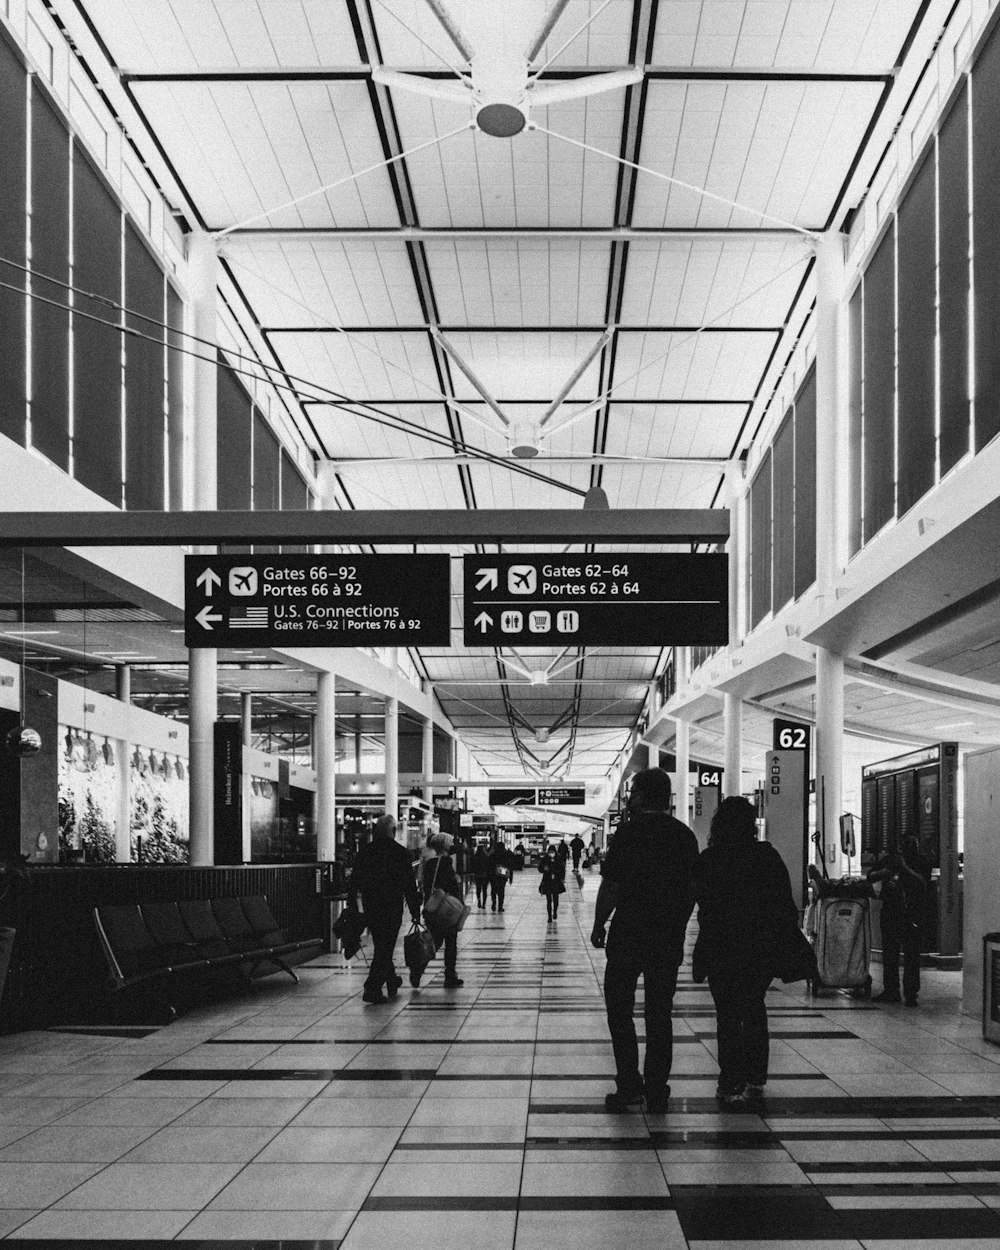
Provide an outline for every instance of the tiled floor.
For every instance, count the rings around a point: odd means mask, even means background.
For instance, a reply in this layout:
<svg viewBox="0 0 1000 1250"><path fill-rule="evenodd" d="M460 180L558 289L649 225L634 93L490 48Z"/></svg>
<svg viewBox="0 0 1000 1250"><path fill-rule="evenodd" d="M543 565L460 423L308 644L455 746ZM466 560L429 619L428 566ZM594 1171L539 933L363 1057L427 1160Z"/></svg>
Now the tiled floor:
<svg viewBox="0 0 1000 1250"><path fill-rule="evenodd" d="M959 974L927 974L921 1009L879 1008L838 995L812 1000L800 986L771 991L772 1077L763 1108L719 1111L715 1103L714 1016L707 990L683 976L675 1003L676 1049L668 1114L608 1116L602 1106L613 1069L600 992L604 957L587 943L597 879L571 885L556 923L549 926L531 873L510 889L506 913L474 911L460 944L461 990L444 990L439 960L419 990L403 989L394 1004L368 1007L359 1000L364 968L327 955L302 968L299 986L277 977L260 984L252 998L234 998L142 1037L45 1032L0 1040L0 1238L137 1243L176 1238L199 1244L406 1250L587 1250L805 1246L820 1250L896 1247L1000 1248L1000 1051L981 1041L978 1022L958 1015Z"/></svg>

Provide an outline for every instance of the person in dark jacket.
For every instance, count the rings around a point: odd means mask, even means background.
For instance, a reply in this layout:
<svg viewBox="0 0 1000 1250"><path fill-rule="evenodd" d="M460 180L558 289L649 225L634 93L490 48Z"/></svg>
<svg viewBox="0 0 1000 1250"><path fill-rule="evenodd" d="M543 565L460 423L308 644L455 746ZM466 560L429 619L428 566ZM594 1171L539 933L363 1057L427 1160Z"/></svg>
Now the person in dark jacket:
<svg viewBox="0 0 1000 1250"><path fill-rule="evenodd" d="M544 895L546 899L548 923L551 923L557 919L559 896L565 892L565 859L560 857L556 848L550 845L540 860L537 868L541 876L539 887L539 893Z"/></svg>
<svg viewBox="0 0 1000 1250"><path fill-rule="evenodd" d="M402 919L404 899L415 922L419 918L420 900L408 853L402 845L395 841L396 822L390 814L383 814L375 823L372 840L359 851L348 889L350 902L356 906L359 893L368 928L373 940L373 954L362 997L366 1003L382 1003L388 1000L382 991L383 985L391 998L402 984L394 969L393 954Z"/></svg>
<svg viewBox="0 0 1000 1250"><path fill-rule="evenodd" d="M623 824L615 835L603 865L591 941L596 948L605 947L605 929L610 916L614 916L606 943L607 959L604 987L608 1024L616 1061L616 1090L605 1097L606 1109L619 1112L641 1104L644 1094L649 1112L664 1112L670 1094L669 1079L672 1063L672 1005L683 952L686 926L693 907L697 842L693 832L669 814L671 791L669 775L657 767L635 774ZM644 983L646 1039L644 1070L640 1076L637 1038L633 1018L636 988L640 974Z"/></svg>
<svg viewBox="0 0 1000 1250"><path fill-rule="evenodd" d="M486 905L488 888L490 883L491 871L491 863L490 854L484 846L478 846L471 857L471 867L475 882L477 906L483 910Z"/></svg>
<svg viewBox="0 0 1000 1250"><path fill-rule="evenodd" d="M504 912L505 890L512 877L514 862L514 856L498 839L494 839L488 855L491 910Z"/></svg>
<svg viewBox="0 0 1000 1250"><path fill-rule="evenodd" d="M769 1045L766 992L775 974L781 945L791 927L798 927L798 914L787 869L777 850L767 842L757 841L754 807L745 798L724 798L711 822L709 845L699 858L696 875L699 931L694 953L694 979L707 978L716 1009L719 1074L717 1097L723 1104L762 1097L767 1078Z"/></svg>
<svg viewBox="0 0 1000 1250"><path fill-rule="evenodd" d="M578 872L580 868L580 863L582 855L585 849L585 843L578 833L570 842L569 846L572 856L573 868L574 872Z"/></svg>
<svg viewBox="0 0 1000 1250"><path fill-rule="evenodd" d="M916 1007L920 985L920 958L927 898L931 881L931 867L920 852L918 838L910 836L904 839L901 852L890 851L867 876L870 882L882 881L880 924L882 939L883 991L872 1000L881 1003L900 1003L900 957L903 956L903 1000L907 1006Z"/></svg>
<svg viewBox="0 0 1000 1250"><path fill-rule="evenodd" d="M430 838L429 845L434 852L434 857L426 860L423 866L423 892L425 901L434 888L441 888L459 900L463 899L462 886L456 874L449 854L454 843L453 837L446 833L437 833ZM451 988L461 987L464 983L457 975L457 933L452 933L443 937L444 953L444 986ZM443 941L435 936L436 948L440 948ZM411 972L411 984L419 984L419 977L415 983Z"/></svg>

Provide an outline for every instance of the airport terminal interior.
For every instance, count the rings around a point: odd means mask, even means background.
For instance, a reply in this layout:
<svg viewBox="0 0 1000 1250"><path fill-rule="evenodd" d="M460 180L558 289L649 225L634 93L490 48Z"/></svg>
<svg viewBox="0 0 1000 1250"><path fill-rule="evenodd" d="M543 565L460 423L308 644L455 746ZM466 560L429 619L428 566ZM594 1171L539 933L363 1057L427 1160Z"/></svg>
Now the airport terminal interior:
<svg viewBox="0 0 1000 1250"><path fill-rule="evenodd" d="M0 1238L25 1243L143 1246L170 1239L259 1250L632 1250L992 1248L1000 1244L1000 14L989 0L0 0ZM607 1109L616 1074L603 993L606 953L590 941L599 889L638 772L659 766L671 778L673 811L705 848L721 801L742 795L785 866L817 975L769 988L770 1061L763 1096L722 1100L713 994L692 972L693 914L675 998L669 1099ZM467 912L453 969L440 952L408 978L400 929L395 994L366 990L374 938L352 940L352 872L384 813L419 877L433 836L446 833ZM928 876L902 998L885 973L890 895L866 877L914 842ZM538 889L548 848L573 855L554 919ZM506 865L485 902L475 891L474 852L499 847ZM851 925L851 959L838 962L833 935Z"/></svg>

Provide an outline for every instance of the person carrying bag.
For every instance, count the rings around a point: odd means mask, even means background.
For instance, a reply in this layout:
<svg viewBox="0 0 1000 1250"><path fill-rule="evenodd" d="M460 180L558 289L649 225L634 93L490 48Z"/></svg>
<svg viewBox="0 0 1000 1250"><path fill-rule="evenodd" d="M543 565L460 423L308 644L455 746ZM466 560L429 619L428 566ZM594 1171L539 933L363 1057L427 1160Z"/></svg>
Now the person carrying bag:
<svg viewBox="0 0 1000 1250"><path fill-rule="evenodd" d="M427 860L423 865L424 919L437 948L444 945L444 986L451 988L460 987L463 983L456 973L457 951L457 935L471 910L463 902L462 889L449 856L454 840L450 834L436 833L429 841L429 846L435 853L435 858Z"/></svg>

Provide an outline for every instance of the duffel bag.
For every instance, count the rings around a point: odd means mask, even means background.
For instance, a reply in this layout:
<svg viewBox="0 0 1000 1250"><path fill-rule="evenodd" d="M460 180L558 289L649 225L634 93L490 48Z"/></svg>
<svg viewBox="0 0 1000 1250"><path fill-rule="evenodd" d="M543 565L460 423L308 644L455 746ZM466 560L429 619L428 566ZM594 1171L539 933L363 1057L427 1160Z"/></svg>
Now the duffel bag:
<svg viewBox="0 0 1000 1250"><path fill-rule="evenodd" d="M411 929L404 938L404 960L407 967L412 973L419 977L433 958L435 953L435 942L429 931L415 922Z"/></svg>

